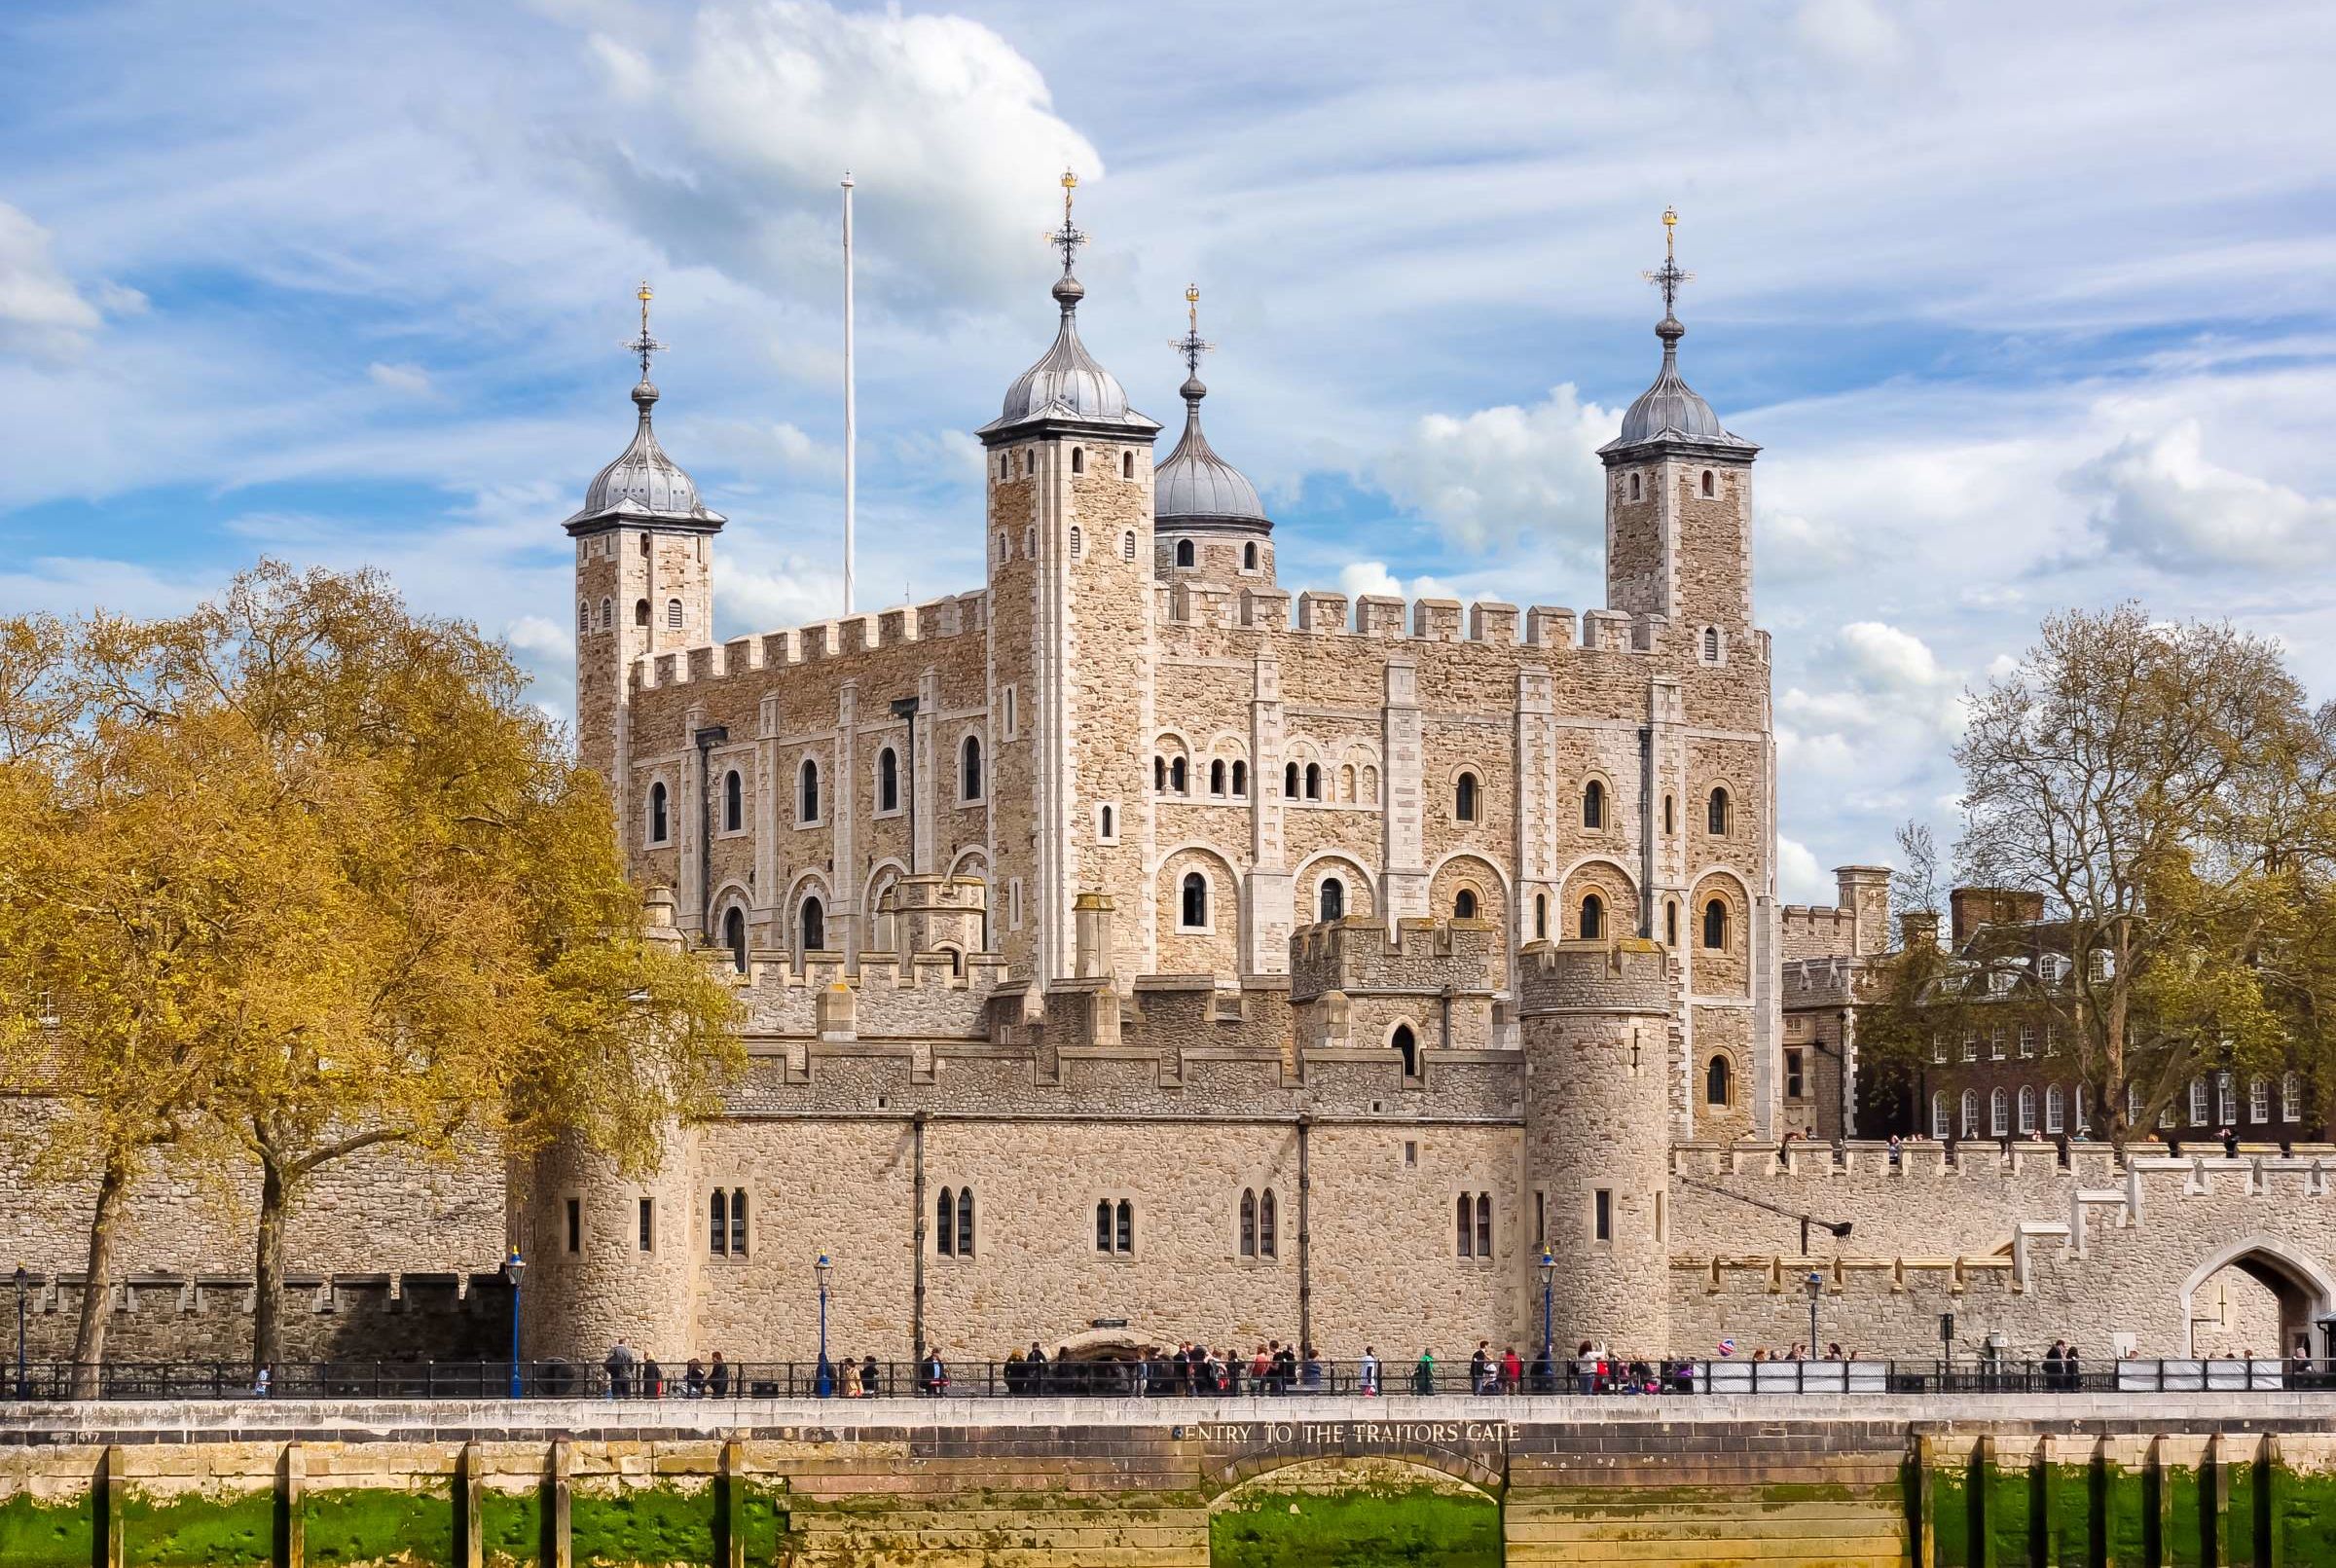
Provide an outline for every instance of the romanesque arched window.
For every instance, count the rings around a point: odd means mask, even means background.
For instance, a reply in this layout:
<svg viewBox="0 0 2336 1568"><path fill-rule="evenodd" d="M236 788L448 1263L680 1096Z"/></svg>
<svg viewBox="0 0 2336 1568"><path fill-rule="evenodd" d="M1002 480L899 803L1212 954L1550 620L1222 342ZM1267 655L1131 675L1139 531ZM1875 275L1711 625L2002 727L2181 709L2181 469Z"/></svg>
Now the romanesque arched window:
<svg viewBox="0 0 2336 1568"><path fill-rule="evenodd" d="M1254 1258L1258 1253L1258 1208L1255 1189L1244 1188L1240 1198L1237 1243L1239 1257Z"/></svg>
<svg viewBox="0 0 2336 1568"><path fill-rule="evenodd" d="M980 739L969 734L961 743L960 770L961 801L974 802L982 799L982 754Z"/></svg>
<svg viewBox="0 0 2336 1568"><path fill-rule="evenodd" d="M1632 501L1640 500L1642 496L1641 476L1635 472L1628 476L1628 496Z"/></svg>
<svg viewBox="0 0 2336 1568"><path fill-rule="evenodd" d="M1299 766L1296 761L1286 763L1283 793L1285 799L1296 799L1299 792Z"/></svg>
<svg viewBox="0 0 2336 1568"><path fill-rule="evenodd" d="M678 630L682 628L684 621L682 600L674 597L667 602L667 625L669 629Z"/></svg>
<svg viewBox="0 0 2336 1568"><path fill-rule="evenodd" d="M1602 782L1592 779L1586 784L1582 792L1582 822L1585 829L1599 830L1605 827L1605 789Z"/></svg>
<svg viewBox="0 0 2336 1568"><path fill-rule="evenodd" d="M1701 472L1700 479L1701 494L1706 497L1716 496L1716 476L1713 470L1706 469Z"/></svg>
<svg viewBox="0 0 2336 1568"><path fill-rule="evenodd" d="M1535 932L1537 940L1546 940L1548 936L1548 894L1538 893L1535 896Z"/></svg>
<svg viewBox="0 0 2336 1568"><path fill-rule="evenodd" d="M1454 798L1454 820L1466 822L1478 821L1479 785L1477 776L1472 772L1463 772L1456 781Z"/></svg>
<svg viewBox="0 0 2336 1568"><path fill-rule="evenodd" d="M1708 950L1725 950L1729 944L1729 912L1726 900L1715 895L1706 902L1702 918L1702 945Z"/></svg>
<svg viewBox="0 0 2336 1568"><path fill-rule="evenodd" d="M1231 794L1237 798L1246 798L1248 791L1247 766L1245 761L1237 759L1231 763Z"/></svg>
<svg viewBox="0 0 2336 1568"><path fill-rule="evenodd" d="M1729 832L1730 820L1730 800L1728 791L1723 787L1715 787L1711 792L1707 802L1707 832L1714 836L1724 836Z"/></svg>
<svg viewBox="0 0 2336 1568"><path fill-rule="evenodd" d="M1597 893L1585 893L1581 903L1579 927L1581 940L1598 940L1603 938L1605 914L1604 901Z"/></svg>
<svg viewBox="0 0 2336 1568"><path fill-rule="evenodd" d="M1473 889L1463 887L1455 893L1453 907L1453 917L1459 919L1474 919L1478 917L1479 906L1478 895Z"/></svg>
<svg viewBox="0 0 2336 1568"><path fill-rule="evenodd" d="M1665 900L1665 943L1675 950L1679 945L1679 906L1676 900Z"/></svg>
<svg viewBox="0 0 2336 1568"><path fill-rule="evenodd" d="M589 635L593 628L591 607L588 601L579 601L577 622L577 631L579 635Z"/></svg>
<svg viewBox="0 0 2336 1568"><path fill-rule="evenodd" d="M799 766L799 801L798 821L804 824L816 823L820 819L821 805L819 768L816 760L806 757Z"/></svg>
<svg viewBox="0 0 2336 1568"><path fill-rule="evenodd" d="M1175 551L1175 565L1179 567L1192 567L1195 563L1195 548L1192 540L1181 539L1176 542Z"/></svg>
<svg viewBox="0 0 2336 1568"><path fill-rule="evenodd" d="M1245 570L1255 572L1259 567L1259 557L1258 546L1254 541L1244 545L1243 566Z"/></svg>
<svg viewBox="0 0 2336 1568"><path fill-rule="evenodd" d="M1083 448L1072 448L1071 460L1072 472L1076 475L1084 474L1086 470Z"/></svg>
<svg viewBox="0 0 2336 1568"><path fill-rule="evenodd" d="M897 754L892 747L886 747L878 754L877 805L880 813L896 812L899 808L899 767Z"/></svg>
<svg viewBox="0 0 2336 1568"><path fill-rule="evenodd" d="M746 917L741 909L733 907L726 912L723 923L723 942L731 953L736 969L742 973L747 972L748 966L748 939Z"/></svg>
<svg viewBox="0 0 2336 1568"><path fill-rule="evenodd" d="M1307 763L1304 773L1304 790L1305 798L1311 801L1319 801L1322 797L1322 778L1320 765L1313 763Z"/></svg>
<svg viewBox="0 0 2336 1568"><path fill-rule="evenodd" d="M650 602L644 598L638 601L635 607L635 627L645 629L650 625Z"/></svg>
<svg viewBox="0 0 2336 1568"><path fill-rule="evenodd" d="M1070 558L1075 562L1081 560L1083 555L1083 534L1079 526L1074 525L1069 531Z"/></svg>
<svg viewBox="0 0 2336 1568"><path fill-rule="evenodd" d="M1180 924L1183 929L1193 930L1207 930L1210 923L1208 879L1199 871L1186 872L1182 881L1180 900Z"/></svg>
<svg viewBox="0 0 2336 1568"><path fill-rule="evenodd" d="M1131 480L1136 477L1135 468L1135 454L1131 451L1121 453L1122 479Z"/></svg>
<svg viewBox="0 0 2336 1568"><path fill-rule="evenodd" d="M661 844L667 841L670 829L667 787L662 781L651 784L648 798L648 838L652 844Z"/></svg>
<svg viewBox="0 0 2336 1568"><path fill-rule="evenodd" d="M1723 1055L1714 1055L1707 1064L1705 1092L1706 1104L1713 1107L1726 1107L1732 1104L1732 1069L1729 1059Z"/></svg>
<svg viewBox="0 0 2336 1568"><path fill-rule="evenodd" d="M823 905L817 895L804 898L799 911L799 930L802 950L806 953L825 950Z"/></svg>
<svg viewBox="0 0 2336 1568"><path fill-rule="evenodd" d="M1226 791L1226 765L1223 759L1212 759L1210 766L1210 793L1215 796L1223 796Z"/></svg>
<svg viewBox="0 0 2336 1568"><path fill-rule="evenodd" d="M613 605L611 598L603 597L600 603L599 625L602 632L613 630Z"/></svg>
<svg viewBox="0 0 2336 1568"><path fill-rule="evenodd" d="M724 773L722 818L724 831L731 832L743 830L743 780L739 770L731 769Z"/></svg>
<svg viewBox="0 0 2336 1568"><path fill-rule="evenodd" d="M1131 1200L1122 1199L1115 1202L1106 1199L1098 1202L1095 1212L1095 1242L1098 1253L1125 1255L1133 1252L1133 1213Z"/></svg>
<svg viewBox="0 0 2336 1568"><path fill-rule="evenodd" d="M1153 771L1153 786L1156 794L1166 792L1168 785L1167 761L1164 755L1155 755Z"/></svg>
<svg viewBox="0 0 2336 1568"><path fill-rule="evenodd" d="M1717 664L1720 659L1720 635L1716 627L1706 626L1702 633L1702 658L1706 664Z"/></svg>
<svg viewBox="0 0 2336 1568"><path fill-rule="evenodd" d="M1188 773L1186 759L1181 754L1170 759L1168 771L1168 787L1171 792L1179 794L1188 793Z"/></svg>
<svg viewBox="0 0 2336 1568"><path fill-rule="evenodd" d="M1419 1058L1416 1035L1408 1024L1398 1024L1390 1037L1390 1045L1400 1054L1404 1074L1407 1076L1418 1076Z"/></svg>
<svg viewBox="0 0 2336 1568"><path fill-rule="evenodd" d="M1123 531L1122 540L1122 560L1128 562L1135 562L1137 552L1136 534L1132 529ZM1128 477L1132 477L1133 458L1131 454L1126 459L1130 472Z"/></svg>
<svg viewBox="0 0 2336 1568"><path fill-rule="evenodd" d="M1345 892L1342 881L1335 877L1324 877L1318 886L1318 919L1324 921L1343 919L1345 907Z"/></svg>
<svg viewBox="0 0 2336 1568"><path fill-rule="evenodd" d="M1267 1187L1259 1196L1259 1211L1258 1256L1266 1258L1276 1258L1278 1249L1276 1200L1272 1190Z"/></svg>

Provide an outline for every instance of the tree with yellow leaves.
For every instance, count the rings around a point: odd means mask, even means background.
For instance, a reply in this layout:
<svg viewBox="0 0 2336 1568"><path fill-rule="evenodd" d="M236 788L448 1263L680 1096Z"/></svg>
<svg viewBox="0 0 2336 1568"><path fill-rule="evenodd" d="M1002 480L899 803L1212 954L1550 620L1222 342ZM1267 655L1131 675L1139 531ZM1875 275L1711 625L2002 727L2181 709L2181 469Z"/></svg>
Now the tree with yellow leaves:
<svg viewBox="0 0 2336 1568"><path fill-rule="evenodd" d="M128 1099L128 1119L174 1142L238 1149L258 1169L256 1364L278 1358L286 1216L319 1168L367 1149L393 1144L432 1156L486 1137L517 1155L568 1129L636 1170L655 1162L666 1126L712 1111L741 1057L730 987L695 959L643 939L598 780L571 760L561 730L525 699L523 678L503 648L463 624L413 616L381 578L262 565L191 615L156 623L93 620L66 638L80 747L103 767L129 733L164 766L231 754L235 795L201 803L221 833L243 834L251 909L184 1022L187 1090L160 1114ZM0 942L54 916L76 880L69 861L55 875L10 881L18 909L0 918ZM80 1039L60 1005L77 1055L119 1053L119 1030ZM56 953L20 966L27 985L72 961Z"/></svg>

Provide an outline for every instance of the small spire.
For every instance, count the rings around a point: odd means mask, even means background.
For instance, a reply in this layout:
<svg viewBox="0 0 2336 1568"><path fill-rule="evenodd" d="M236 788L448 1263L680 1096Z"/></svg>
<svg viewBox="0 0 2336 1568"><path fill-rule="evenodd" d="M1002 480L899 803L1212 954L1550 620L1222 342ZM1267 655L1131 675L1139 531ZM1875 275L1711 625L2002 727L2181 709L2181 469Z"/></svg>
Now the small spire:
<svg viewBox="0 0 2336 1568"><path fill-rule="evenodd" d="M652 337L649 328L649 306L654 293L647 280L642 279L637 291L640 311L640 327L638 337L621 346L639 356L640 367L640 381L635 391L635 399L641 407L645 418L648 404L656 400L656 391L650 380L650 357L656 352L665 351L668 346Z"/></svg>
<svg viewBox="0 0 2336 1568"><path fill-rule="evenodd" d="M1675 258L1675 229L1678 219L1675 209L1667 205L1661 219L1665 229L1665 261L1661 269L1642 273L1642 277L1661 291L1666 313L1655 331L1663 342L1666 366L1673 361L1678 339L1684 336L1686 330L1675 316L1675 304L1679 289L1696 275L1679 268Z"/></svg>
<svg viewBox="0 0 2336 1568"><path fill-rule="evenodd" d="M1076 227L1073 217L1073 195L1077 184L1077 176L1067 167L1059 180L1064 192L1064 216L1061 228L1045 237L1047 243L1060 250L1063 260L1063 273L1051 291L1067 317L1075 311L1077 301L1083 297L1083 287L1073 274L1073 265L1077 248L1088 242L1087 235Z"/></svg>
<svg viewBox="0 0 2336 1568"><path fill-rule="evenodd" d="M1171 340L1169 346L1177 350L1186 365L1188 374L1181 394L1189 402L1196 403L1206 392L1205 384L1200 382L1197 374L1201 355L1214 349L1215 345L1202 339L1197 330L1197 304L1199 292L1196 284L1188 284L1185 295L1187 305L1187 334L1180 340Z"/></svg>

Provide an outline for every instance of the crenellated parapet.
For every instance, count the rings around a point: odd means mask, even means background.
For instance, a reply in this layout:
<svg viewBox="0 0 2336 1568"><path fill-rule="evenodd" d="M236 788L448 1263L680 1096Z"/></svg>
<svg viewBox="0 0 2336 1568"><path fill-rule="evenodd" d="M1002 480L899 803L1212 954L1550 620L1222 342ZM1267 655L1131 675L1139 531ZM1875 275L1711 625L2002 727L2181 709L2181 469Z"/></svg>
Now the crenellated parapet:
<svg viewBox="0 0 2336 1568"><path fill-rule="evenodd" d="M881 648L932 643L937 657L952 652L957 639L982 637L988 626L986 590L979 590L928 602L642 657L633 663L630 677L635 691L752 677L791 666L831 663Z"/></svg>
<svg viewBox="0 0 2336 1568"><path fill-rule="evenodd" d="M1529 944L1520 952L1518 966L1518 1010L1521 1017L1585 1011L1663 1014L1671 1010L1673 982L1665 950L1659 944L1638 938Z"/></svg>
<svg viewBox="0 0 2336 1568"><path fill-rule="evenodd" d="M1433 995L1447 990L1491 998L1491 990L1483 983L1493 930L1482 920L1455 918L1447 920L1401 919L1391 927L1369 919L1352 918L1315 923L1294 931L1291 941L1292 1002L1302 1005L1332 990L1352 997L1369 993L1399 992Z"/></svg>

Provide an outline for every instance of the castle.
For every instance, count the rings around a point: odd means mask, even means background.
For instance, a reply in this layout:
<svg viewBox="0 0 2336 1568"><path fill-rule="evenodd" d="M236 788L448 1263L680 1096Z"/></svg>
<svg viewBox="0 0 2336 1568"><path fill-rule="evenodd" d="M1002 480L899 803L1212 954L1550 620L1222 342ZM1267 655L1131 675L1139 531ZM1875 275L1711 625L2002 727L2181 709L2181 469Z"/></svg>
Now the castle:
<svg viewBox="0 0 2336 1568"><path fill-rule="evenodd" d="M1770 638L1753 620L1752 443L1730 432L1680 374L1676 265L1661 265L1661 366L1603 451L1607 602L1590 610L1290 591L1275 576L1275 529L1256 489L1203 433L1198 323L1187 318L1184 430L1173 449L1078 338L1077 244L1067 193L1054 338L984 425L986 582L957 596L717 643L712 556L726 523L654 435L645 289L635 435L564 525L574 545L578 727L658 934L728 969L746 1006L748 1072L719 1117L675 1131L664 1166L640 1180L567 1145L508 1173L487 1152L456 1172L364 1155L290 1229L301 1288L331 1304L353 1276L402 1296L521 1247L528 1354L596 1361L618 1335L668 1360L717 1349L740 1363L837 1354L996 1359L1017 1344L1311 1341L1332 1357L1539 1344L1543 1331L1658 1356L1802 1340L1812 1291L1831 1338L1870 1356L1934 1356L1945 1313L1964 1342L2032 1352L2073 1331L2091 1355L2291 1349L2336 1308L2336 1153L2323 1145L2156 1156L2033 1141L1886 1151L1859 1122L1854 1012L1892 933L1886 870L1843 867L1837 907L1779 904ZM238 1247L168 1185L123 1248L136 1293L235 1269ZM54 1315L74 1290L75 1209L18 1195L11 1222Z"/></svg>

